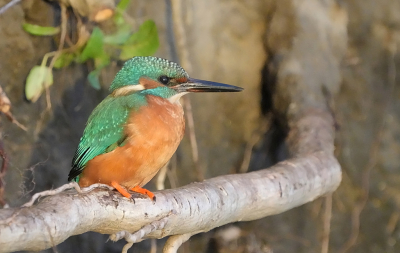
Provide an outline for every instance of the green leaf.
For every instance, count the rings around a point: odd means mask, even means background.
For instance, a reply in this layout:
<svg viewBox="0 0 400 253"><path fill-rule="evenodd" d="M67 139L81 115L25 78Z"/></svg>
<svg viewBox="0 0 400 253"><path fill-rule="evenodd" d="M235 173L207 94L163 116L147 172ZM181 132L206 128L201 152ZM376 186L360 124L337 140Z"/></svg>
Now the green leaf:
<svg viewBox="0 0 400 253"><path fill-rule="evenodd" d="M57 59L54 64L54 68L59 69L68 66L73 60L75 56L73 55L75 54L67 53L62 53Z"/></svg>
<svg viewBox="0 0 400 253"><path fill-rule="evenodd" d="M123 13L127 8L128 7L131 0L121 0L116 7L115 10L114 19L113 17L114 23L118 26L123 25L126 23L124 17L123 18Z"/></svg>
<svg viewBox="0 0 400 253"><path fill-rule="evenodd" d="M104 36L102 31L97 27L95 27L85 47L79 57L78 61L80 62L84 62L88 60L89 59L93 59L100 56L104 54L103 43Z"/></svg>
<svg viewBox="0 0 400 253"><path fill-rule="evenodd" d="M125 11L127 7L128 7L131 0L121 0L116 7L117 10L121 12Z"/></svg>
<svg viewBox="0 0 400 253"><path fill-rule="evenodd" d="M94 69L96 70L91 71L88 76L88 80L93 88L97 90L99 90L101 88L99 80L99 77L101 69Z"/></svg>
<svg viewBox="0 0 400 253"><path fill-rule="evenodd" d="M118 12L117 11L114 15L113 19L115 24L115 25L120 26L125 24L125 20L122 14Z"/></svg>
<svg viewBox="0 0 400 253"><path fill-rule="evenodd" d="M90 72L87 78L93 88L97 89L97 90L101 88L99 80L99 76L102 68L110 64L110 56L105 53L104 48L104 36L102 31L97 27L95 27L88 41L86 46L79 57L79 62L83 62L89 59L94 59L96 69Z"/></svg>
<svg viewBox="0 0 400 253"><path fill-rule="evenodd" d="M34 66L31 70L26 80L25 93L26 98L32 102L36 102L46 87L52 86L53 82L53 75L51 69L45 66Z"/></svg>
<svg viewBox="0 0 400 253"><path fill-rule="evenodd" d="M110 56L106 54L104 54L94 59L96 69L100 69L105 67L110 64Z"/></svg>
<svg viewBox="0 0 400 253"><path fill-rule="evenodd" d="M32 24L26 23L23 24L23 29L27 32L33 35L42 36L49 36L57 34L60 32L60 27L46 27Z"/></svg>
<svg viewBox="0 0 400 253"><path fill-rule="evenodd" d="M122 46L122 50L120 55L120 59L126 60L135 56L146 56L154 54L158 48L159 44L158 34L157 32L157 28L153 20L147 20L142 24L137 32L130 36L126 43Z"/></svg>
<svg viewBox="0 0 400 253"><path fill-rule="evenodd" d="M104 36L104 40L103 40L105 44L117 45L121 45L125 43L129 38L131 34L131 29L130 25L126 24L124 24L120 26L116 33L109 35Z"/></svg>
<svg viewBox="0 0 400 253"><path fill-rule="evenodd" d="M99 79L99 74L100 76L101 71L105 66L109 65L110 61L110 56L103 54L103 55L94 59L96 69L90 72L87 78L91 85L91 86L97 90L99 90L101 87Z"/></svg>

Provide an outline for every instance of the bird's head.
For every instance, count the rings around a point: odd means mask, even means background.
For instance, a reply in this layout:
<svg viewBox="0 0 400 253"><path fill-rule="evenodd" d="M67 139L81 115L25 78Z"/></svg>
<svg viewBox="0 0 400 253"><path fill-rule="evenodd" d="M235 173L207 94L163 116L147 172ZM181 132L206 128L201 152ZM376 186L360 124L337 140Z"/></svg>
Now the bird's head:
<svg viewBox="0 0 400 253"><path fill-rule="evenodd" d="M128 94L139 91L145 91L149 94L161 96L165 98L175 97L179 98L180 96L190 92L237 92L243 90L242 88L230 85L219 83L195 79L190 78L186 71L176 63L160 58L147 56L149 57L134 57L126 62L123 67L117 74L111 85L110 90L116 96Z"/></svg>

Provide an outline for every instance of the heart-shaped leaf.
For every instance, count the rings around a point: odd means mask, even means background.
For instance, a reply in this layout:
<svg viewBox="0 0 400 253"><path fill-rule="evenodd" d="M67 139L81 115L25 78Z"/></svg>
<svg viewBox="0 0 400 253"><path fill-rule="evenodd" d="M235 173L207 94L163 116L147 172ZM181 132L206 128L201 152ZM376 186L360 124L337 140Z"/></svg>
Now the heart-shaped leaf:
<svg viewBox="0 0 400 253"><path fill-rule="evenodd" d="M97 27L95 27L85 47L79 57L78 61L80 62L84 62L88 60L89 59L93 59L102 55L104 52L103 46L104 42L103 43L104 36L102 31Z"/></svg>
<svg viewBox="0 0 400 253"><path fill-rule="evenodd" d="M25 90L25 94L26 98L32 102L36 102L46 87L52 86L53 82L53 75L51 69L45 66L34 66L28 75L26 82Z"/></svg>

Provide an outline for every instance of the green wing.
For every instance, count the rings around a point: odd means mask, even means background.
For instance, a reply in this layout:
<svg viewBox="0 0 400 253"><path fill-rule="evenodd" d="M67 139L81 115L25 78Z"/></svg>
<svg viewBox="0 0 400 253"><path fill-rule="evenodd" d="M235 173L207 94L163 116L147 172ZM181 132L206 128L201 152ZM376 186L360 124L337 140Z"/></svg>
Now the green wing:
<svg viewBox="0 0 400 253"><path fill-rule="evenodd" d="M69 181L73 180L78 181L79 177L88 161L101 154L109 152L121 145L126 138L124 134L124 125L128 118L130 111L144 102L145 102L145 98L141 96L132 97L132 96L120 97L116 98L109 96L102 101L94 110L90 116L78 147L72 161L72 168L68 176Z"/></svg>

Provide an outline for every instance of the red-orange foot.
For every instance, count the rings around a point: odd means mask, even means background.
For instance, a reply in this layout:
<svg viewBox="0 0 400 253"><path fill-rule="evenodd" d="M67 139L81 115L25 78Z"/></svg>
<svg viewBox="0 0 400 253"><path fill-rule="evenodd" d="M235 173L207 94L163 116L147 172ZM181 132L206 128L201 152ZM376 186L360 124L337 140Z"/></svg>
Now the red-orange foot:
<svg viewBox="0 0 400 253"><path fill-rule="evenodd" d="M111 184L113 187L125 197L129 199L131 198L131 194L128 193L126 189L121 186L118 182L114 181L112 181Z"/></svg>
<svg viewBox="0 0 400 253"><path fill-rule="evenodd" d="M156 200L155 194L150 191L146 189L142 188L138 186L136 186L130 189L130 190L138 193L146 195L151 199L154 201Z"/></svg>

